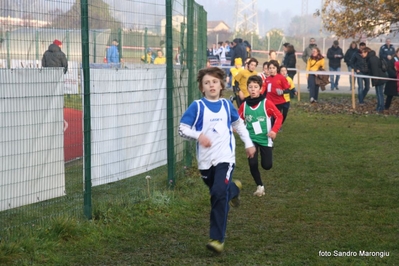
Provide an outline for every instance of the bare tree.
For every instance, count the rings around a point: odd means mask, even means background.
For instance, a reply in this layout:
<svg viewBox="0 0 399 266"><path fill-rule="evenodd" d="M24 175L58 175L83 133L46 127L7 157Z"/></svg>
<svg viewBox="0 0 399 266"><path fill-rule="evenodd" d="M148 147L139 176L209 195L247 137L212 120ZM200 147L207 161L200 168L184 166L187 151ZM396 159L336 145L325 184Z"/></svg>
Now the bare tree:
<svg viewBox="0 0 399 266"><path fill-rule="evenodd" d="M89 6L89 27L92 29L104 29L108 28L112 29L116 29L121 27L121 23L111 16L110 11L109 5L105 3L101 0L88 0ZM80 0L77 0L70 10L65 13L61 14L55 18L52 22L52 27L57 28L81 28L81 13Z"/></svg>
<svg viewBox="0 0 399 266"><path fill-rule="evenodd" d="M321 10L316 10L315 15L321 17L323 21L324 27L327 31L334 32L338 37L349 38L361 38L362 36L373 37L389 33L392 25L399 22L399 7L398 0L359 0L355 1L351 0L325 0Z"/></svg>

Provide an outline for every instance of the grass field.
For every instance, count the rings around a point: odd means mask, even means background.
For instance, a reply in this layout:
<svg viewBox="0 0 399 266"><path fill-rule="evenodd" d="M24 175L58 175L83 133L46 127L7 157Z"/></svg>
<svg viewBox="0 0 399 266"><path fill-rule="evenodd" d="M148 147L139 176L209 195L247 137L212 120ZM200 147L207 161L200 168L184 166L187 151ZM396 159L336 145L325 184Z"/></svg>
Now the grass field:
<svg viewBox="0 0 399 266"><path fill-rule="evenodd" d="M267 194L260 198L252 196L256 186L250 175L242 142L237 140L237 163L233 178L242 180L241 206L230 211L224 254L214 255L204 248L208 238L209 212L209 194L195 167L187 169L186 178L177 180L175 190L162 189L161 184L153 185L158 189L151 189L151 195L138 202L128 197L97 205L93 221L77 220L67 217L57 218L47 225L25 233L13 242L0 241L0 265L397 265L399 258L399 173L398 168L399 118L394 115L386 116L367 113L341 112L327 107L322 103L330 98L338 102L337 95L324 95L318 106L294 102L282 131L275 141L273 168L269 171L261 171ZM341 96L343 101L348 101L349 96Z"/></svg>

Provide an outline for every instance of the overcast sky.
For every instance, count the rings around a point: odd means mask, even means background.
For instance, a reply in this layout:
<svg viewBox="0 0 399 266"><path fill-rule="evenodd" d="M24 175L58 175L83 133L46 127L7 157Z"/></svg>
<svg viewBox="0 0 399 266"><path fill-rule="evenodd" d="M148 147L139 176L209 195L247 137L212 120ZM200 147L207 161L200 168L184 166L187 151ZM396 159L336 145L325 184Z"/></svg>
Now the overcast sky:
<svg viewBox="0 0 399 266"><path fill-rule="evenodd" d="M280 13L288 11L294 15L301 15L302 9L302 0L258 0L257 3L258 8L263 11L266 9L273 13ZM194 0L199 4L204 6L205 10L209 13L213 13L217 10L214 10L215 4L226 3L226 8L232 7L234 11L234 8L236 1L234 0ZM308 13L310 14L314 12L314 10L319 9L321 5L321 0L307 0L308 4ZM253 0L243 0L244 3L249 3Z"/></svg>
<svg viewBox="0 0 399 266"><path fill-rule="evenodd" d="M302 0L257 0L257 7L260 12L258 16L259 32L262 35L269 30L275 28L283 29L287 33L290 26L291 21L294 16L302 16ZM194 0L199 4L203 6L207 13L207 17L208 21L214 21L221 20L225 22L229 27L234 28L235 20L234 22L235 14L235 7L237 0ZM307 13L310 17L315 11L321 7L321 0L307 0L308 4ZM244 4L251 6L251 0L242 0ZM249 7L247 11L251 10Z"/></svg>

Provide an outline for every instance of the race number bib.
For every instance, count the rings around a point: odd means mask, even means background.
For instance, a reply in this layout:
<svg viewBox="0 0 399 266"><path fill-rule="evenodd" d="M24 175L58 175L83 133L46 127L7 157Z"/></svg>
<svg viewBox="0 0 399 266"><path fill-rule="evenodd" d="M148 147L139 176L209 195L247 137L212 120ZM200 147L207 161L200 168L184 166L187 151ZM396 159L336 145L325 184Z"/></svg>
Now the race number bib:
<svg viewBox="0 0 399 266"><path fill-rule="evenodd" d="M262 131L262 129L259 121L252 123L253 128L256 135L264 133Z"/></svg>

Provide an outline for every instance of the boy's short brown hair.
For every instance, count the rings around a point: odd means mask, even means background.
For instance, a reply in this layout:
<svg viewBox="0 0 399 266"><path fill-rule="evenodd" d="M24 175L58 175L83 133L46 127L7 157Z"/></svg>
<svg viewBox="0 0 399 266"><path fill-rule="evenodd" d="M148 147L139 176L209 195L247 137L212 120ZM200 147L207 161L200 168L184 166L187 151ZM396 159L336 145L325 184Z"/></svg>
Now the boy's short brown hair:
<svg viewBox="0 0 399 266"><path fill-rule="evenodd" d="M211 67L207 68L204 68L198 71L197 80L199 88L199 89L204 96L202 82L203 79L205 75L209 75L219 79L221 84L222 89L219 96L221 97L222 95L222 93L225 89L225 71L217 67Z"/></svg>
<svg viewBox="0 0 399 266"><path fill-rule="evenodd" d="M261 88L262 88L263 82L261 77L257 75L253 75L249 77L247 81L247 88L249 84L252 83L257 83L260 87Z"/></svg>
<svg viewBox="0 0 399 266"><path fill-rule="evenodd" d="M268 67L269 69L270 65L274 65L277 69L277 73L280 73L280 66L277 60L270 60L268 63Z"/></svg>
<svg viewBox="0 0 399 266"><path fill-rule="evenodd" d="M255 62L257 67L258 63L258 60L255 58L251 58L247 61L247 65L252 64L250 63Z"/></svg>

